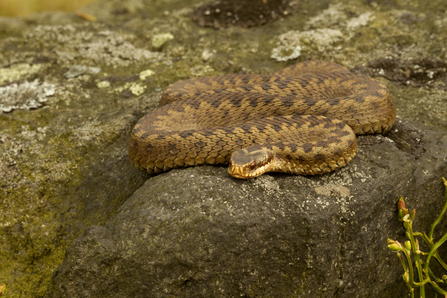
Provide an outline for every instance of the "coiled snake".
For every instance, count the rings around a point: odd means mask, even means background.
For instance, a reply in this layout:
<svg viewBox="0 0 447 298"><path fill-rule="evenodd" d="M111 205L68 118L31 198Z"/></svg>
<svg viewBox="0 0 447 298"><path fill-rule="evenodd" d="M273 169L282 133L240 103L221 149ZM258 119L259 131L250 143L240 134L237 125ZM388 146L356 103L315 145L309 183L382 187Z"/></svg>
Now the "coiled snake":
<svg viewBox="0 0 447 298"><path fill-rule="evenodd" d="M237 74L198 78L176 82L165 89L160 102L160 107L139 120L132 132L129 149L129 157L134 166L150 173L158 173L172 169L205 164L230 164L229 173L236 178L246 178L255 177L270 171L306 175L327 173L344 166L355 156L357 149L356 134L384 133L390 130L395 120L395 106L389 93L384 85L366 76L352 74L346 68L334 63L323 61L307 61L284 69L271 75L257 75Z"/></svg>

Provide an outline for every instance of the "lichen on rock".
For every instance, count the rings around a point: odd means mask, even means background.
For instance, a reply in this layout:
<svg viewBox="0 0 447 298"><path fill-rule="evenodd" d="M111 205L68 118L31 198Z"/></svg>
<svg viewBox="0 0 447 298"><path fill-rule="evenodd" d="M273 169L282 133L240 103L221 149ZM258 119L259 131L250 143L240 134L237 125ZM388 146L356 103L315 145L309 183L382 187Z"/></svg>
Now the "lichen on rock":
<svg viewBox="0 0 447 298"><path fill-rule="evenodd" d="M0 68L0 85L6 82L10 82L19 80L30 76L42 70L43 66L42 64L36 64L32 65L27 63L18 63L6 68Z"/></svg>
<svg viewBox="0 0 447 298"><path fill-rule="evenodd" d="M8 113L16 109L28 110L32 109L36 109L43 106L45 102L47 102L49 97L53 96L55 93L55 85L46 83L42 83L37 79L31 82L16 83L0 87L0 112Z"/></svg>
<svg viewBox="0 0 447 298"><path fill-rule="evenodd" d="M316 16L309 19L304 26L307 30L292 30L280 35L276 37L276 47L272 49L271 58L280 61L286 61L298 58L303 50L307 51L316 50L322 52L333 45L339 43L341 49L343 41L347 41L354 36L354 32L367 24L375 18L373 12L366 12L357 17L348 18L343 10L344 6L341 3L331 4L331 5Z"/></svg>
<svg viewBox="0 0 447 298"><path fill-rule="evenodd" d="M277 46L272 51L271 58L272 58L278 61L284 61L296 59L300 56L303 47L316 47L320 51L324 51L329 46L339 41L343 40L343 35L341 31L336 29L319 29L315 30L312 30L300 32L301 31L290 31L278 36Z"/></svg>
<svg viewBox="0 0 447 298"><path fill-rule="evenodd" d="M162 44L164 44L170 40L174 39L174 37L171 33L167 32L169 33L163 33L155 34L152 38L152 39L151 43L153 48L158 49L164 45Z"/></svg>
<svg viewBox="0 0 447 298"><path fill-rule="evenodd" d="M160 58L161 54L142 48L135 47L131 42L136 37L131 34L119 34L113 31L106 30L98 31L94 34L81 28L70 25L39 25L29 32L25 34L26 38L35 40L36 38L42 42L51 43L54 45L53 51L55 52L59 62L64 64L79 58L86 59L96 64L123 66L128 66L134 61L155 60Z"/></svg>

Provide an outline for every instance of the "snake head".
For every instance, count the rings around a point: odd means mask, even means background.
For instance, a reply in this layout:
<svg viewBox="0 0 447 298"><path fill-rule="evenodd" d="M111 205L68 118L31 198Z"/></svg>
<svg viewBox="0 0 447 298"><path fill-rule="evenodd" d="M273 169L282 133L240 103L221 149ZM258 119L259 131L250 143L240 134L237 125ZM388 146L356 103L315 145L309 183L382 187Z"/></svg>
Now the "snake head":
<svg viewBox="0 0 447 298"><path fill-rule="evenodd" d="M228 171L230 175L236 178L242 179L246 179L256 177L261 175L266 172L272 171L273 167L274 154L267 148L265 148L257 144L250 147L241 149L234 152L230 158Z"/></svg>

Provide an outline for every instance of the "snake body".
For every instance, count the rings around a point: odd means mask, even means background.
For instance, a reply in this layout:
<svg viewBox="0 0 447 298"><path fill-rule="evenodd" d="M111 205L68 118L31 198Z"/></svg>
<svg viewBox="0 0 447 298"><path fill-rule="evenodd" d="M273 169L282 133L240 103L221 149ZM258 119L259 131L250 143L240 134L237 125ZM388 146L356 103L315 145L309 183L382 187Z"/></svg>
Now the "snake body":
<svg viewBox="0 0 447 298"><path fill-rule="evenodd" d="M258 176L265 172L272 171L306 175L327 173L344 166L355 156L357 149L356 135L384 133L390 130L395 120L395 106L387 88L382 84L369 77L354 74L338 64L324 61L307 61L286 68L271 75L257 75L237 74L198 78L177 82L167 87L160 101L160 107L139 120L132 132L129 149L129 157L134 166L150 173L160 173L171 169L206 164L230 164L229 173L236 178L248 178Z"/></svg>

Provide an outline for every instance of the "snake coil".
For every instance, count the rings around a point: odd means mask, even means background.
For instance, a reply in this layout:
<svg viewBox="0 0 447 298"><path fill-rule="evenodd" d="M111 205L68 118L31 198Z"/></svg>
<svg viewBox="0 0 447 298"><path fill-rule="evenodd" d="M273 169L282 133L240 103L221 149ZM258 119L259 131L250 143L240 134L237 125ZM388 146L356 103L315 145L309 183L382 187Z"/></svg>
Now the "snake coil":
<svg viewBox="0 0 447 298"><path fill-rule="evenodd" d="M356 135L388 132L394 123L396 114L394 102L385 86L369 77L353 74L339 64L323 61L307 61L286 68L271 75L258 75L236 74L197 78L174 83L165 90L160 101L160 107L139 120L132 132L129 148L129 156L133 165L150 173L159 173L175 168L208 164L230 164L229 173L236 178L249 178L258 176L265 172L282 172L294 174L311 175L330 172L346 165L357 153Z"/></svg>

